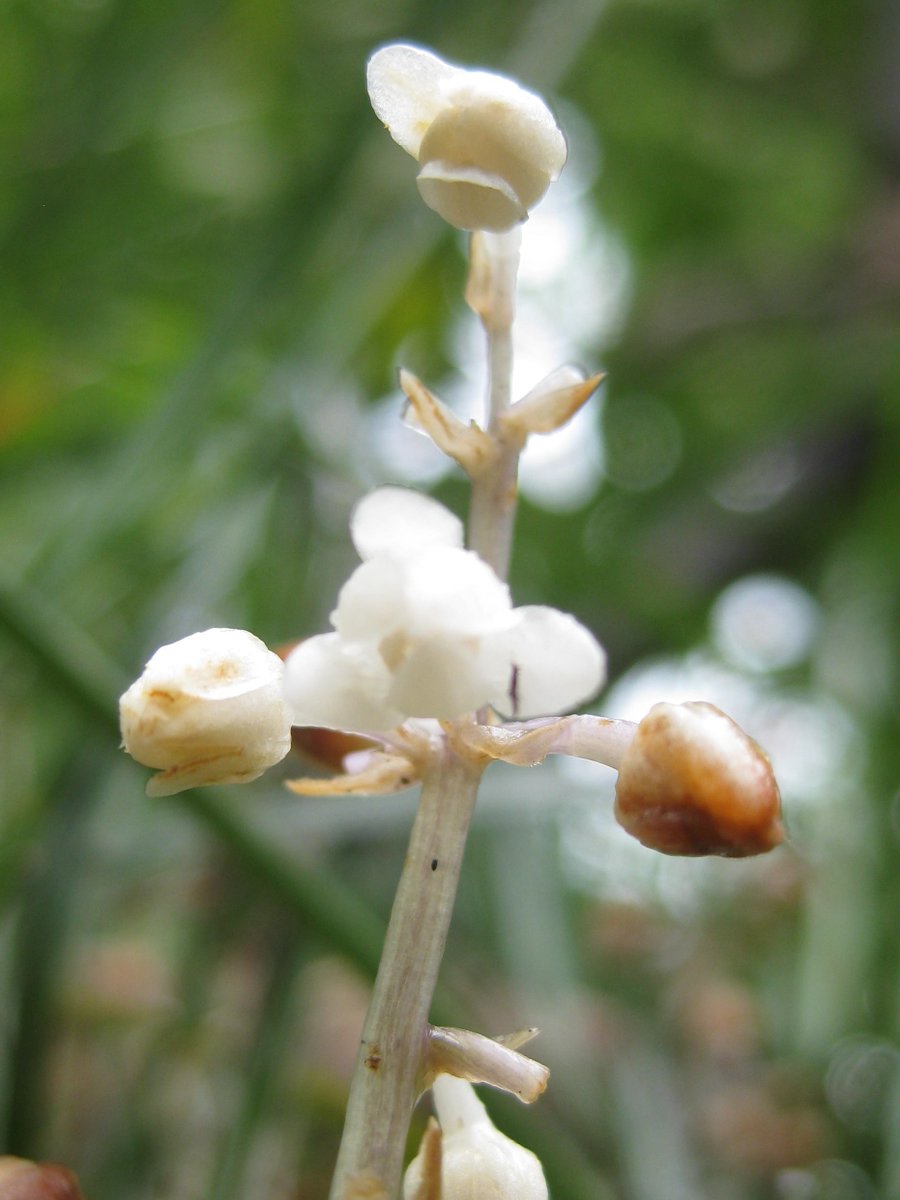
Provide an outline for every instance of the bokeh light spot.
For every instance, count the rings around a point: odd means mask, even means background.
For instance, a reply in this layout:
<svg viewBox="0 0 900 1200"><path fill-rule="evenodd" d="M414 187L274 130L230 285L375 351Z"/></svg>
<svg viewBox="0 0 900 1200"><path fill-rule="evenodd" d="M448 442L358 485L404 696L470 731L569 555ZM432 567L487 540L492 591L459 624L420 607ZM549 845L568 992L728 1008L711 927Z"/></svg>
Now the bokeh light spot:
<svg viewBox="0 0 900 1200"><path fill-rule="evenodd" d="M714 643L724 658L735 666L761 672L777 670L796 665L808 655L819 625L819 613L816 604L804 589L785 579L768 574L749 576L734 583L723 591L714 605L711 618Z"/></svg>
<svg viewBox="0 0 900 1200"><path fill-rule="evenodd" d="M606 474L611 482L629 491L650 490L665 481L673 472L681 456L682 442L680 426L671 409L657 398L646 394L617 399L608 404L604 412L604 428L606 451Z"/></svg>

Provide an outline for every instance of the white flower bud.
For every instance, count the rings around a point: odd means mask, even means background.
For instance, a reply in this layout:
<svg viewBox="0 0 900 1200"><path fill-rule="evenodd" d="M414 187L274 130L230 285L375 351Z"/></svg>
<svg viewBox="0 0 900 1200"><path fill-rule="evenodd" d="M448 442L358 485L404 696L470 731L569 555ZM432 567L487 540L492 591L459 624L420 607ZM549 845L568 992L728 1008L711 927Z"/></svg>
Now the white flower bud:
<svg viewBox="0 0 900 1200"><path fill-rule="evenodd" d="M441 1200L548 1200L548 1190L540 1162L532 1152L517 1144L496 1129L469 1083L444 1074L433 1083L433 1094L442 1132L441 1159ZM426 1168L426 1158L421 1150L407 1170L404 1180L404 1200L415 1200L423 1194L423 1175Z"/></svg>
<svg viewBox="0 0 900 1200"><path fill-rule="evenodd" d="M395 43L376 52L369 61L367 76L369 94L374 109L399 144L420 161L418 187L425 202L458 229L503 232L524 221L563 167L567 154L565 139L543 99L504 76L452 66L419 47Z"/></svg>
<svg viewBox="0 0 900 1200"><path fill-rule="evenodd" d="M283 663L257 637L243 630L211 629L159 648L148 662L142 675L120 698L120 719L124 749L140 763L161 770L147 784L148 795L170 795L195 786L251 781L282 759L290 748L291 719L282 692Z"/></svg>

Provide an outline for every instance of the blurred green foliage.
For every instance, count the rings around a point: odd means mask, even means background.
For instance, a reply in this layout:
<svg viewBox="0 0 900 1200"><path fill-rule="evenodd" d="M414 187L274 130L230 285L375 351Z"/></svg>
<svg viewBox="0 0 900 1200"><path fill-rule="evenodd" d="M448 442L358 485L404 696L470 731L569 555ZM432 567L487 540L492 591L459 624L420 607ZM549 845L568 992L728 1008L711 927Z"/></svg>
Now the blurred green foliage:
<svg viewBox="0 0 900 1200"><path fill-rule="evenodd" d="M685 908L639 890L627 901L573 871L564 847L576 784L498 774L474 833L438 1007L446 1021L489 1029L543 1025L553 1086L534 1111L498 1102L498 1122L544 1157L555 1200L900 1198L900 892L894 640L898 612L900 176L900 27L890 0L499 0L495 3L343 0L8 0L0 9L0 331L0 664L3 674L0 776L0 1151L68 1162L90 1197L324 1197L362 1008L402 855L411 802L301 804L265 781L227 798L205 793L153 804L117 746L115 695L157 644L214 624L249 627L272 644L321 629L353 557L344 531L351 502L384 474L361 428L371 401L392 392L400 359L430 380L452 371L463 274L461 246L417 200L411 163L376 125L364 95L363 62L380 41L421 40L448 57L511 71L580 115L600 147L591 211L628 254L630 296L617 333L588 348L609 377L599 419L607 470L587 503L561 514L522 504L513 591L575 611L607 644L614 680L638 661L705 648L711 606L726 584L757 571L776 572L806 589L819 607L818 637L805 659L767 681L773 705L794 694L837 705L854 734L848 767L793 813L794 845L727 885ZM657 477L647 464L670 429L679 453ZM461 507L465 490L450 479L441 497Z"/></svg>

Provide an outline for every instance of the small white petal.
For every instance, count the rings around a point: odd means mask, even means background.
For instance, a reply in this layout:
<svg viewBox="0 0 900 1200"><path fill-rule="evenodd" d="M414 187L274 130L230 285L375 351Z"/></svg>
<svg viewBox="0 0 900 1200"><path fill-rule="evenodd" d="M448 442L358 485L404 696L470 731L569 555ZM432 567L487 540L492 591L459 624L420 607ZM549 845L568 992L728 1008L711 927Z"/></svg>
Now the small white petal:
<svg viewBox="0 0 900 1200"><path fill-rule="evenodd" d="M457 228L505 231L525 220L529 209L541 199L562 165L555 152L548 153L542 139L543 123L534 121L530 101L538 99L508 81L499 80L513 89L507 101L474 86L463 89L459 102L436 116L422 141L418 156L421 167L419 186L425 200ZM549 112L539 101L558 140L564 162L566 145ZM519 98L528 98L528 103L519 104Z"/></svg>
<svg viewBox="0 0 900 1200"><path fill-rule="evenodd" d="M508 628L512 620L512 606L508 587L482 559L472 551L433 548L423 552L408 563L405 585L407 631L411 637L438 635L463 637L480 635Z"/></svg>
<svg viewBox="0 0 900 1200"><path fill-rule="evenodd" d="M143 674L120 698L120 718L124 747L139 763L161 769L147 784L148 795L171 795L191 787L217 783L246 782L256 778L286 755L290 747L290 715L282 693L283 663L257 637L243 630L213 629L192 635L159 649L148 662Z"/></svg>
<svg viewBox="0 0 900 1200"><path fill-rule="evenodd" d="M382 555L361 563L340 590L337 607L330 616L333 626L345 639L366 641L373 640L378 641L402 628L406 622L405 573L403 565L396 560Z"/></svg>
<svg viewBox="0 0 900 1200"><path fill-rule="evenodd" d="M429 546L462 547L464 538L463 524L458 517L433 498L409 489L394 487L382 487L363 497L354 510L350 522L351 537L359 555L364 561L383 554L398 558L406 558Z"/></svg>
<svg viewBox="0 0 900 1200"><path fill-rule="evenodd" d="M424 202L447 222L459 230L505 232L526 220L528 209L512 186L500 175L477 166L455 162L451 159L431 159L423 165L417 177L417 187Z"/></svg>
<svg viewBox="0 0 900 1200"><path fill-rule="evenodd" d="M362 731L379 731L389 729L402 722L403 714L389 707L386 700L390 679L389 673L373 644L345 642L337 633L317 636L303 642L291 652L285 664L285 695L292 712L294 724Z"/></svg>
<svg viewBox="0 0 900 1200"><path fill-rule="evenodd" d="M432 637L419 640L410 645L402 661L395 670L389 694L390 703L411 717L432 717L448 720L478 709L500 690L509 674L508 656L500 639L490 638L465 640L458 637Z"/></svg>
<svg viewBox="0 0 900 1200"><path fill-rule="evenodd" d="M508 650L515 672L512 684L506 696L495 696L494 704L502 712L521 717L557 713L571 708L594 695L605 680L605 654L593 635L573 617L550 607L527 606L513 610L516 622L508 636Z"/></svg>
<svg viewBox="0 0 900 1200"><path fill-rule="evenodd" d="M282 669L279 658L256 636L244 630L215 628L193 634L158 649L147 662L142 678L146 686L162 688L169 686L176 687L185 694L200 699L227 699L254 691L261 685L279 681Z"/></svg>
<svg viewBox="0 0 900 1200"><path fill-rule="evenodd" d="M392 44L377 50L369 60L367 68L367 85L371 103L376 114L387 127L395 141L416 158L422 138L433 120L448 103L444 93L446 87L460 71L428 51L408 44Z"/></svg>

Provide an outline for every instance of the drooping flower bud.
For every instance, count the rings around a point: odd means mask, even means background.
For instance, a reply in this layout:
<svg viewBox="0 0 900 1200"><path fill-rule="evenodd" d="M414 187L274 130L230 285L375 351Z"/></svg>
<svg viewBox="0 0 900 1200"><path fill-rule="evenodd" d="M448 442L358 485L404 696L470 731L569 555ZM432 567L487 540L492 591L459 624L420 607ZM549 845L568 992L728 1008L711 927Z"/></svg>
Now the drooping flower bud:
<svg viewBox="0 0 900 1200"><path fill-rule="evenodd" d="M541 1164L535 1155L497 1130L470 1084L454 1077L442 1075L433 1084L433 1094L442 1133L440 1159L441 1200L547 1200L548 1190ZM438 1156L429 1153L427 1143L408 1167L404 1180L404 1200L416 1200L435 1192L427 1190L426 1172Z"/></svg>
<svg viewBox="0 0 900 1200"><path fill-rule="evenodd" d="M124 749L140 763L160 770L147 784L147 794L154 796L170 795L195 786L252 781L285 756L290 748L291 716L282 694L283 662L255 636L243 630L211 629L159 648L148 662L142 675L120 698L120 719Z"/></svg>
<svg viewBox="0 0 900 1200"><path fill-rule="evenodd" d="M615 816L625 830L649 848L671 855L744 857L768 852L784 840L779 791L769 760L763 751L733 720L714 706L703 701L680 704L658 703L639 724L589 714L465 728L455 734L473 751L518 765L536 765L549 754L566 754L602 763L617 770Z"/></svg>
<svg viewBox="0 0 900 1200"><path fill-rule="evenodd" d="M621 761L616 788L615 815L621 825L646 846L668 854L742 857L767 852L784 839L779 792L769 760L760 747L723 712L705 701L679 704L657 703L641 721Z"/></svg>
<svg viewBox="0 0 900 1200"><path fill-rule="evenodd" d="M419 161L418 187L425 202L451 224L461 229L503 232L524 221L562 169L567 155L566 142L549 108L540 97L501 75L457 67L418 47L398 43L378 50L368 62L367 81L372 106L398 143Z"/></svg>

